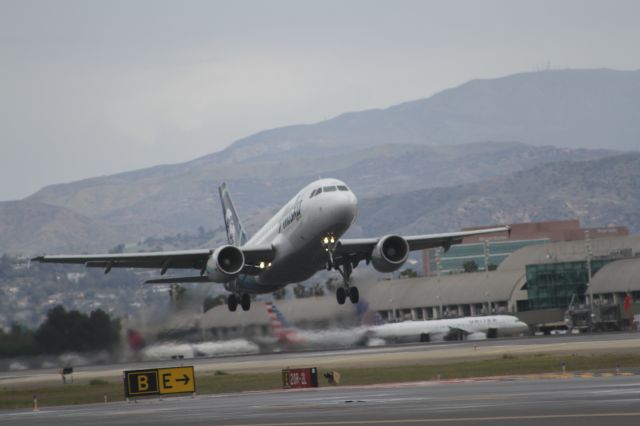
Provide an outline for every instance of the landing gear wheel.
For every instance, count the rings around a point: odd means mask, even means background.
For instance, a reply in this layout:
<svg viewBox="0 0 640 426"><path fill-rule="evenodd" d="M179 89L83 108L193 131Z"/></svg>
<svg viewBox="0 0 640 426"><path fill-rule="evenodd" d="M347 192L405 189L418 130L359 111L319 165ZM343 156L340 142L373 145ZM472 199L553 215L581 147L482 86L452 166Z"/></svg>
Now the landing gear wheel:
<svg viewBox="0 0 640 426"><path fill-rule="evenodd" d="M236 311L238 304L238 302L236 297L234 294L230 294L227 299L227 303L229 311L234 312Z"/></svg>
<svg viewBox="0 0 640 426"><path fill-rule="evenodd" d="M343 287L339 287L336 291L336 296L338 304L342 305L343 304L345 303L346 297L346 292L344 288Z"/></svg>
<svg viewBox="0 0 640 426"><path fill-rule="evenodd" d="M240 303L243 310L243 311L247 311L250 309L251 303L251 299L249 295L247 294L242 294Z"/></svg>
<svg viewBox="0 0 640 426"><path fill-rule="evenodd" d="M349 290L349 297L352 303L353 304L354 304L358 303L359 299L359 292L357 287L350 287Z"/></svg>

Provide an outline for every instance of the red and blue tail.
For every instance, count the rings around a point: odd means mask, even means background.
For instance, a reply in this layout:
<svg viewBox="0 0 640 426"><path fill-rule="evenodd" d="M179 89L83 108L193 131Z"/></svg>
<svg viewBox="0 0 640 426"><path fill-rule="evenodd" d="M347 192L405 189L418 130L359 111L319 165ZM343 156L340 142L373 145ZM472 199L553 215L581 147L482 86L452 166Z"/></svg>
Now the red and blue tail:
<svg viewBox="0 0 640 426"><path fill-rule="evenodd" d="M267 311L269 315L272 328L274 334L280 343L293 344L303 343L303 339L300 335L298 329L292 327L286 318L277 308L273 303L267 301Z"/></svg>
<svg viewBox="0 0 640 426"><path fill-rule="evenodd" d="M358 317L362 326L368 326L381 325L385 323L384 319L380 315L377 311L370 311L368 302L364 299L360 299L356 306L357 312Z"/></svg>

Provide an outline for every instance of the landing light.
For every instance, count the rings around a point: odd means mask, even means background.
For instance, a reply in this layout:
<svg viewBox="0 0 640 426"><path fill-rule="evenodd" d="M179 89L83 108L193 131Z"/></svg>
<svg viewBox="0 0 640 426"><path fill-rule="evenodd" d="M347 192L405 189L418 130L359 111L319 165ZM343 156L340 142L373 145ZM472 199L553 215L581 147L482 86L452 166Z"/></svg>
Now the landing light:
<svg viewBox="0 0 640 426"><path fill-rule="evenodd" d="M329 239L328 237L324 237L323 242L325 243L323 244L327 244L329 243Z"/></svg>
<svg viewBox="0 0 640 426"><path fill-rule="evenodd" d="M330 238L330 242L333 244L335 241L334 237L332 235Z"/></svg>
<svg viewBox="0 0 640 426"><path fill-rule="evenodd" d="M262 269L266 268L265 267L265 262L263 261L262 260L259 264L259 268Z"/></svg>

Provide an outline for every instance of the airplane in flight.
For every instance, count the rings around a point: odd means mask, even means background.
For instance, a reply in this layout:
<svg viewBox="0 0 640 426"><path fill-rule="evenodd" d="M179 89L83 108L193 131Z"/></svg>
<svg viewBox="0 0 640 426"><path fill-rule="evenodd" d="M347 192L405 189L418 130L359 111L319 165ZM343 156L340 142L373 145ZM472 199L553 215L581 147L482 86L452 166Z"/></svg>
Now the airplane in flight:
<svg viewBox="0 0 640 426"><path fill-rule="evenodd" d="M359 289L351 284L351 271L363 261L372 265L379 272L388 273L398 270L407 260L410 251L441 247L446 251L451 245L460 243L466 236L510 232L508 225L487 229L402 237L394 234L371 238L341 239L355 218L357 210L357 198L344 182L336 179L319 179L305 186L249 239L240 221L228 190L224 182L219 188L227 234L228 244L213 248L160 252L82 255L46 255L35 257L33 261L46 263L83 264L87 267L100 267L107 273L113 268L143 268L158 269L162 277L169 269L196 270L196 275L152 279L145 282L153 284L198 283L222 283L231 294L227 297L228 310L235 311L239 303L244 311L250 310L251 294L262 294L274 292L289 284L304 281L322 269L337 270L343 278L343 285L336 290L337 303L344 304L348 297L354 305L359 299Z"/></svg>

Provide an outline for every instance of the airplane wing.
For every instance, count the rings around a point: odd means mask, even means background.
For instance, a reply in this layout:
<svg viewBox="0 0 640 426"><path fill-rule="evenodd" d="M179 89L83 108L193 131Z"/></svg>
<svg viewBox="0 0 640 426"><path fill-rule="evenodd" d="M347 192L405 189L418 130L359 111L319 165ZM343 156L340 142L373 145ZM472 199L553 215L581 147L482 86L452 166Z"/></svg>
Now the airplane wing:
<svg viewBox="0 0 640 426"><path fill-rule="evenodd" d="M461 243L465 237L503 232L511 233L511 228L507 226L503 226L493 228L436 234L432 234L403 237L407 242L411 251L431 248L442 247L447 251L452 245ZM368 258L380 238L363 238L361 239L342 239L338 241L335 251L335 255L337 262L345 258L349 259L353 262Z"/></svg>
<svg viewBox="0 0 640 426"><path fill-rule="evenodd" d="M191 250L113 254L69 255L47 255L35 257L32 261L44 263L79 264L83 264L87 267L93 267L104 268L106 274L113 268L137 268L160 269L161 276L169 269L195 269L200 271L201 275L205 274L207 262L215 250L208 249L196 249ZM261 261L271 261L275 255L275 250L270 246L241 248L245 258L245 269L242 273L249 273L255 269L254 265Z"/></svg>

